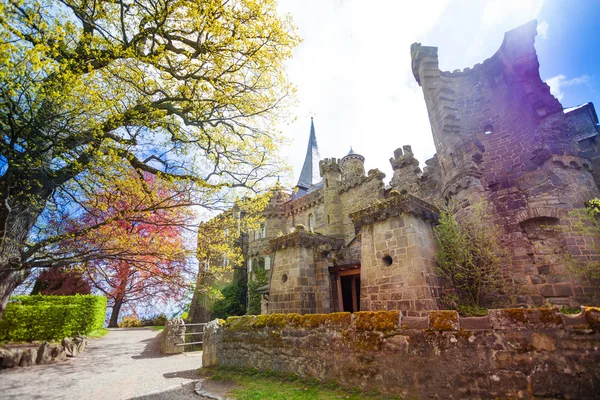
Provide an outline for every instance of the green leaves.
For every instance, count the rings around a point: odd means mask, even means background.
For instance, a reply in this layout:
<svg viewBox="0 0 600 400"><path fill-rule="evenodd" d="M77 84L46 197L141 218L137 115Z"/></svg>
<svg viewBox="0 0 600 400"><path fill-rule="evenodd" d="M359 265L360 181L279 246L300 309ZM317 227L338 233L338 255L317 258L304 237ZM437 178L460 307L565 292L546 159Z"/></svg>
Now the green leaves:
<svg viewBox="0 0 600 400"><path fill-rule="evenodd" d="M501 274L501 268L506 260L506 255L499 243L500 234L497 227L493 224L487 211L487 203L478 203L471 206L471 215L465 216L459 221L450 207L442 208L438 225L435 230L439 248L436 254L436 264L438 272L450 281L457 293L459 302L463 305L478 307L485 303L492 301L504 288L504 280Z"/></svg>
<svg viewBox="0 0 600 400"><path fill-rule="evenodd" d="M8 304L0 321L0 341L6 341L17 342L39 340L59 340L66 337L71 337L80 333L87 334L102 327L106 314L106 298L102 296L89 295L61 296L15 296L11 298L12 302Z"/></svg>

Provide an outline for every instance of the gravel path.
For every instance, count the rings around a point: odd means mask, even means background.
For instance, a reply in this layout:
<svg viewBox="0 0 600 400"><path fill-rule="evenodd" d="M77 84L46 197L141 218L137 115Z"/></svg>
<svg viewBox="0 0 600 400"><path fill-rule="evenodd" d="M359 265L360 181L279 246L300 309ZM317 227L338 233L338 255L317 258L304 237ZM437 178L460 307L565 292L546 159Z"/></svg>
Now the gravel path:
<svg viewBox="0 0 600 400"><path fill-rule="evenodd" d="M160 337L158 332L143 328L131 329L113 329L103 338L90 340L86 349L79 357L55 364L5 370L0 372L0 400L15 399L23 400L36 399L58 399L111 400L141 398L149 400L172 399L200 399L193 392L193 381L198 379L197 371L201 366L201 352L197 352L166 356L160 354Z"/></svg>

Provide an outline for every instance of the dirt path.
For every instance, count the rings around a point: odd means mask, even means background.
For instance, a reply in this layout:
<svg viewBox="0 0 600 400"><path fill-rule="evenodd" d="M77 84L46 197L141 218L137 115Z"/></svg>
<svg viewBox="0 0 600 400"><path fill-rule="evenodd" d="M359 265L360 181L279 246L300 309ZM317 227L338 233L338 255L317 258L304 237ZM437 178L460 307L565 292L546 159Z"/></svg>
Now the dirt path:
<svg viewBox="0 0 600 400"><path fill-rule="evenodd" d="M85 352L77 358L56 364L4 370L0 372L0 396L1 400L16 399L22 400L37 399L57 399L112 400L137 398L150 399L199 399L193 392L193 381L198 379L197 371L201 366L201 352L189 353L167 356L162 356L159 351L160 339L158 332L147 329L114 329L102 339L91 340Z"/></svg>

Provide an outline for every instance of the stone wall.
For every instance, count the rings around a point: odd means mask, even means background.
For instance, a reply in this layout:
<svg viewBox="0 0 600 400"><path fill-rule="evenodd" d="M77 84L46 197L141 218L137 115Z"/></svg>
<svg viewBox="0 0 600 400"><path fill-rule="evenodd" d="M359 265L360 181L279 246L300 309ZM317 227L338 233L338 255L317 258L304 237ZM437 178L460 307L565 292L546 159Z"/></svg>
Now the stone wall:
<svg viewBox="0 0 600 400"><path fill-rule="evenodd" d="M512 263L506 275L523 288L517 302L524 305L540 305L548 301L554 304L577 304L578 296L584 294L584 285L569 273L562 254L566 253L583 262L598 256L591 239L578 236L575 232L544 231L545 226L553 225L567 227L577 222L567 215L570 209L582 207L586 200L600 195L591 172L591 162L582 156L572 136L560 102L551 95L548 85L541 80L535 47L536 23L532 21L507 33L499 50L490 58L472 68L451 72L441 71L438 66L437 48L415 44L411 47L413 72L416 80L422 86L441 169L441 200L456 205L460 217L468 215L472 204L481 201L488 202L495 223L503 229L502 245L511 253ZM401 162L400 153L391 164Z"/></svg>
<svg viewBox="0 0 600 400"><path fill-rule="evenodd" d="M560 398L597 399L600 392L600 369L596 367L600 361L600 310L588 309L575 316L561 315L557 309L509 309L505 310L490 310L487 317L459 318L455 311L433 311L424 317L403 317L396 311L320 314L302 316L297 314L232 317L225 322L214 321L205 329L203 367L218 366L253 368L316 378L323 381L334 380L345 386L394 394L413 399L518 398Z"/></svg>
<svg viewBox="0 0 600 400"><path fill-rule="evenodd" d="M342 234L346 245L355 238L356 233L352 219L348 216L352 213L364 208L375 201L384 197L384 182L385 174L377 170L370 170L368 176L350 185L342 185L339 191L340 195L342 214Z"/></svg>
<svg viewBox="0 0 600 400"><path fill-rule="evenodd" d="M390 310L401 310L411 315L419 315L438 308L439 286L434 267L435 253L435 242L433 223L437 216L433 207L411 196L392 193L388 198L364 209L351 214L355 228L361 232L361 311Z"/></svg>
<svg viewBox="0 0 600 400"><path fill-rule="evenodd" d="M329 257L332 249L339 249L343 244L341 240L300 230L296 232L271 240L271 247L277 258L277 264L273 267L271 275L269 298L267 313L324 313L331 312L330 289L330 280L328 266L332 261Z"/></svg>
<svg viewBox="0 0 600 400"><path fill-rule="evenodd" d="M434 268L434 258L435 240L431 223L409 214L399 215L361 228L361 310L401 310L406 311L417 316L420 312L437 309L438 286Z"/></svg>

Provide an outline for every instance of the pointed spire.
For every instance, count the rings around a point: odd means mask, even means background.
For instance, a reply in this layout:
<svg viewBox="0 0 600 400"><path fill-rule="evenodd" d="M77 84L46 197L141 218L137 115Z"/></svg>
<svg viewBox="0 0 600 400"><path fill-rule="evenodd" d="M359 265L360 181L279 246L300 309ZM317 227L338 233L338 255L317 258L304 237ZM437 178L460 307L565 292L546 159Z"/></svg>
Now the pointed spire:
<svg viewBox="0 0 600 400"><path fill-rule="evenodd" d="M320 157L316 137L313 119L311 116L311 125L307 151L305 159L297 186L303 188L307 189L316 183L320 180L319 170L319 166Z"/></svg>

